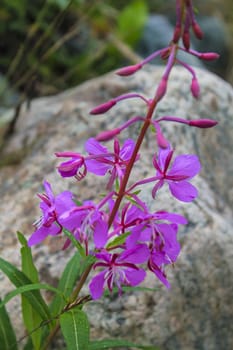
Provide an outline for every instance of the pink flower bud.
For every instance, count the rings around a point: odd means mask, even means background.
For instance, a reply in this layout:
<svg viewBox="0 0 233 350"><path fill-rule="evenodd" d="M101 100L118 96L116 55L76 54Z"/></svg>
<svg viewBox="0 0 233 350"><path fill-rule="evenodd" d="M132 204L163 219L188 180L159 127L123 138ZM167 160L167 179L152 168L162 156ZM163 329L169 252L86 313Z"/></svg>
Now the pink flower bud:
<svg viewBox="0 0 233 350"><path fill-rule="evenodd" d="M118 128L115 129L104 131L98 134L95 138L97 141L108 141L112 139L117 135L120 133L120 129Z"/></svg>
<svg viewBox="0 0 233 350"><path fill-rule="evenodd" d="M203 37L203 33L200 27L197 22L194 22L192 25L193 31L196 37L201 40Z"/></svg>
<svg viewBox="0 0 233 350"><path fill-rule="evenodd" d="M210 52L206 52L208 53L203 53L199 55L199 58L203 60L210 61L214 60L219 58L220 55L218 53Z"/></svg>
<svg viewBox="0 0 233 350"><path fill-rule="evenodd" d="M165 94L166 93L167 85L167 80L163 78L162 78L156 92L156 97L157 101L161 100Z"/></svg>
<svg viewBox="0 0 233 350"><path fill-rule="evenodd" d="M124 76L128 76L133 74L142 68L142 64L140 62L139 64L127 66L120 69L116 72L117 75Z"/></svg>
<svg viewBox="0 0 233 350"><path fill-rule="evenodd" d="M196 78L194 77L192 80L191 86L191 90L192 94L195 98L198 98L199 97L200 89L199 84Z"/></svg>
<svg viewBox="0 0 233 350"><path fill-rule="evenodd" d="M185 31L183 34L182 39L184 46L186 49L187 50L189 50L190 46L190 35L188 31Z"/></svg>
<svg viewBox="0 0 233 350"><path fill-rule="evenodd" d="M162 132L157 130L156 137L157 143L159 147L164 149L167 148L168 148L169 144L168 142L162 133Z"/></svg>
<svg viewBox="0 0 233 350"><path fill-rule="evenodd" d="M105 113L106 112L113 107L116 103L116 101L115 100L111 100L107 102L96 107L90 111L90 114L94 115L101 114Z"/></svg>
<svg viewBox="0 0 233 350"><path fill-rule="evenodd" d="M173 36L173 42L176 43L178 42L181 36L181 26L176 25Z"/></svg>
<svg viewBox="0 0 233 350"><path fill-rule="evenodd" d="M199 119L197 120L192 120L188 122L189 126L192 126L200 128L210 128L216 125L217 123L218 125L218 122L214 120L208 119Z"/></svg>

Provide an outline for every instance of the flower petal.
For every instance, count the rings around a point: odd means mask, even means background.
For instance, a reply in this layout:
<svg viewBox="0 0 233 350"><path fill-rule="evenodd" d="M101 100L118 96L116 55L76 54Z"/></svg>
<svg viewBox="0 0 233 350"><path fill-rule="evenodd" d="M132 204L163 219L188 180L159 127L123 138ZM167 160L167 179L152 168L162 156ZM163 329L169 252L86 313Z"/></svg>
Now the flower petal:
<svg viewBox="0 0 233 350"><path fill-rule="evenodd" d="M110 164L102 163L101 160L91 159L86 159L86 164L87 170L95 174L95 175L104 176L107 172L108 170L112 168L112 165Z"/></svg>
<svg viewBox="0 0 233 350"><path fill-rule="evenodd" d="M98 220L94 225L94 243L96 248L98 249L104 247L107 241L108 235L108 226L106 222L102 220Z"/></svg>
<svg viewBox="0 0 233 350"><path fill-rule="evenodd" d="M138 264L143 263L148 259L149 255L149 251L148 247L144 244L140 244L131 249L125 250L117 259L118 262L120 262L124 261L128 263Z"/></svg>
<svg viewBox="0 0 233 350"><path fill-rule="evenodd" d="M93 138L91 138L87 140L85 144L85 148L86 152L87 152L92 155L96 155L105 153L109 153L108 152L107 148L103 146L96 140Z"/></svg>
<svg viewBox="0 0 233 350"><path fill-rule="evenodd" d="M169 187L171 192L174 197L181 201L186 202L190 202L194 200L197 197L198 193L197 189L191 184L189 182L185 181L181 181L177 182L169 181Z"/></svg>
<svg viewBox="0 0 233 350"><path fill-rule="evenodd" d="M135 142L133 140L129 139L125 141L123 145L121 150L120 151L120 157L125 160L129 160L131 157L135 146Z"/></svg>
<svg viewBox="0 0 233 350"><path fill-rule="evenodd" d="M181 177L191 178L195 176L200 171L201 167L198 157L195 155L180 155L175 158L175 159L171 168L167 173L168 176Z"/></svg>
<svg viewBox="0 0 233 350"><path fill-rule="evenodd" d="M56 234L60 233L60 227L54 224L49 227L47 227L43 226L36 230L30 237L28 241L28 246L31 246L37 244L41 242L49 235L58 235Z"/></svg>
<svg viewBox="0 0 233 350"><path fill-rule="evenodd" d="M129 283L132 286L136 286L142 282L145 278L146 276L146 272L142 269L134 270L136 269L126 269L125 272L126 279Z"/></svg>
<svg viewBox="0 0 233 350"><path fill-rule="evenodd" d="M91 296L94 300L97 299L101 298L102 295L104 291L105 275L106 271L105 270L101 272L94 277L92 279L89 285L89 288Z"/></svg>
<svg viewBox="0 0 233 350"><path fill-rule="evenodd" d="M158 211L154 213L153 217L157 220L166 220L174 223L181 224L186 224L188 223L187 219L183 216L179 214L163 211Z"/></svg>

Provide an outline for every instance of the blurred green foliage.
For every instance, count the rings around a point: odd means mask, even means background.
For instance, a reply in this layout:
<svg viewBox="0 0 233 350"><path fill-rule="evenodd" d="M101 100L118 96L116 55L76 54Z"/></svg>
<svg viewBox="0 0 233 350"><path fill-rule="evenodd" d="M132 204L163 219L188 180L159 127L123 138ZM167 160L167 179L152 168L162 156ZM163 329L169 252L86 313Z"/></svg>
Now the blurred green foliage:
<svg viewBox="0 0 233 350"><path fill-rule="evenodd" d="M7 81L12 89L26 98L50 94L66 89L94 76L104 73L119 66L123 57L129 55L128 59L134 59L129 47L133 47L139 38L147 16L147 8L144 0L132 0L119 6L117 1L83 0L1 0L0 17L0 51L5 54L0 56L0 71Z"/></svg>

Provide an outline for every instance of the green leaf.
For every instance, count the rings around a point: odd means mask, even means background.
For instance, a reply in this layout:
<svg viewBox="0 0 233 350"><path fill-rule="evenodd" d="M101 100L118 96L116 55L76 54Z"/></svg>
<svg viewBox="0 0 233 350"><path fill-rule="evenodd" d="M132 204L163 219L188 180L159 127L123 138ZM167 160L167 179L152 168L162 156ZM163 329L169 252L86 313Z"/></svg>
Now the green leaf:
<svg viewBox="0 0 233 350"><path fill-rule="evenodd" d="M39 284L29 284L19 287L12 291L8 293L0 304L0 308L2 307L14 297L20 294L28 294L28 292L41 290L42 289L48 290L56 293L63 297L63 295L61 291L47 284L37 283ZM49 314L46 318L47 321L48 316L52 316L50 315ZM38 325L39 324L35 325L38 326Z"/></svg>
<svg viewBox="0 0 233 350"><path fill-rule="evenodd" d="M37 313L33 312L33 308L30 303L24 295L23 297L23 291L21 301L22 308L22 313L25 327L27 331L30 336L35 350L39 350L40 348L42 336L42 329L37 326L41 324L42 320L41 316ZM29 279L34 283L39 283L39 279L38 272L34 264L32 256L31 250L28 246L27 241L23 234L17 231L18 239L22 246L21 249L21 254L22 270ZM36 332L31 332L37 328L38 328Z"/></svg>
<svg viewBox="0 0 233 350"><path fill-rule="evenodd" d="M133 343L126 340L114 339L105 339L107 340L93 341L90 342L88 350L105 350L111 348L127 347L131 349L133 347L138 349L149 350L159 350L157 347L153 346L145 346L138 344Z"/></svg>
<svg viewBox="0 0 233 350"><path fill-rule="evenodd" d="M126 232L124 233L119 236L118 236L112 241L108 244L106 248L108 249L110 248L124 244L126 239L131 233L132 232Z"/></svg>
<svg viewBox="0 0 233 350"><path fill-rule="evenodd" d="M77 249L82 257L85 257L85 253L84 249L81 245L75 238L73 234L68 230L64 228L63 227L63 232L68 238Z"/></svg>
<svg viewBox="0 0 233 350"><path fill-rule="evenodd" d="M89 350L89 323L86 315L81 309L75 308L61 314L60 318L61 330L66 342L67 346L67 350Z"/></svg>
<svg viewBox="0 0 233 350"><path fill-rule="evenodd" d="M67 264L63 272L58 285L58 290L60 290L63 294L65 298L69 298L73 290L75 284L78 279L81 275L81 266L82 258L79 253L77 251ZM65 305L65 301L58 295L56 295L52 302L50 306L51 314L55 315L59 314Z"/></svg>
<svg viewBox="0 0 233 350"><path fill-rule="evenodd" d="M0 308L0 339L1 349L4 350L9 350L9 349L13 350L17 350L17 341L16 336L11 323L10 320L10 319L6 310L5 307L1 307L3 308ZM0 301L1 303L1 298Z"/></svg>
<svg viewBox="0 0 233 350"><path fill-rule="evenodd" d="M32 284L32 281L22 272L16 268L16 267L0 257L0 268L3 272L16 287L22 287L28 284ZM34 312L36 312L40 315L43 320L51 319L51 316L48 307L44 301L41 295L38 290L34 290L32 291L28 291L24 293L24 295L27 299L33 308Z"/></svg>
<svg viewBox="0 0 233 350"><path fill-rule="evenodd" d="M131 45L135 45L140 38L141 33L147 17L147 8L144 0L135 0L125 7L118 17L118 26L117 33L121 39L125 41Z"/></svg>

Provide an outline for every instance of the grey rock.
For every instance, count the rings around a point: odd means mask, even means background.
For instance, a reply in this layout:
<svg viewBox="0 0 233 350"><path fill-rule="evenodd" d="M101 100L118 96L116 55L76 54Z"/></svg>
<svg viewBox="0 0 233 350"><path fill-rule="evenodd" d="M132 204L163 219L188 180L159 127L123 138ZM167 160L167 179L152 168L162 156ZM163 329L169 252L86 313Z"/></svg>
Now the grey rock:
<svg viewBox="0 0 233 350"><path fill-rule="evenodd" d="M156 210L162 209L183 213L189 220L189 224L180 230L180 237L182 252L174 269L167 271L172 288L167 291L150 273L143 285L159 289L154 292L138 292L125 294L120 299L113 295L96 303L90 303L86 307L92 326L92 338L121 337L137 342L150 343L167 350L179 349L184 350L229 350L233 348L233 311L232 294L233 280L232 187L232 175L233 171L232 152L233 146L232 125L233 92L231 86L214 75L202 70L196 70L201 87L201 95L198 101L194 100L189 92L190 78L186 71L176 67L171 76L167 96L158 106L156 116L171 115L187 118L213 118L219 121L219 126L208 130L200 130L171 123L164 124L163 129L166 136L179 153L196 153L200 156L203 167L201 174L194 182L199 189L199 197L191 204L184 204L172 199L166 191L159 195L157 201L152 200L149 185L143 193L144 198ZM163 67L148 67L148 70L141 70L134 77L120 78L112 73L97 79L90 81L57 96L33 100L29 112L26 107L22 110L14 135L8 144L2 157L6 157L23 150L24 157L19 164L3 167L0 172L0 232L1 236L0 255L18 266L20 262L19 250L15 232L19 230L28 236L33 232L32 223L39 214L38 202L34 193L42 191L41 183L44 178L51 182L56 193L68 189L78 193L80 199L95 199L103 190L106 181L101 177L97 185L95 177L89 176L77 185L72 179L62 180L55 171L56 162L53 152L67 150L82 151L85 140L103 129L109 129L136 115L143 115L145 106L140 102L129 100L118 104L104 116L89 116L88 111L96 105L120 94L130 91L136 91L152 97L163 72ZM42 281L56 284L57 279L67 260L72 254L72 250L60 251L63 244L61 239L48 238L43 244L33 248L36 263L40 270ZM154 138L147 135L142 150L142 162L140 167L136 167L133 176L138 177L152 176L151 158L155 150ZM19 338L23 333L22 324L19 318L19 301L15 299L7 305ZM1 273L1 297L14 288ZM134 126L122 136L135 137L138 129Z"/></svg>

